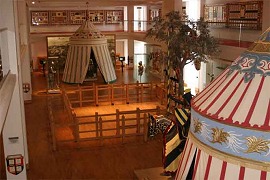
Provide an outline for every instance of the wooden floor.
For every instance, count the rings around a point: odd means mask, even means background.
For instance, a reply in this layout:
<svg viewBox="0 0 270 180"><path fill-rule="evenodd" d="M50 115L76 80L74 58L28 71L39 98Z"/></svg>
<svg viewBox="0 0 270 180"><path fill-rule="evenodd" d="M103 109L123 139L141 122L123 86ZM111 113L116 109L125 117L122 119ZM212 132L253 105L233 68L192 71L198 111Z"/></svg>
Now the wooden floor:
<svg viewBox="0 0 270 180"><path fill-rule="evenodd" d="M29 155L29 169L27 172L28 179L36 180L37 179L135 179L135 175L134 171L162 166L162 161L161 157L162 151L162 137L156 138L145 143L140 142L121 145L111 145L111 146L70 149L59 150L55 152L52 149L50 129L48 119L48 115L46 106L47 100L47 95L44 93L46 89L46 80L42 73L33 73L32 78L33 94L32 103L26 104L25 105L27 132ZM122 72L118 70L117 75L118 79L117 82L122 83L134 82L138 79L133 76L133 71L130 70ZM147 80L161 81L155 77L145 76L141 80L147 83Z"/></svg>

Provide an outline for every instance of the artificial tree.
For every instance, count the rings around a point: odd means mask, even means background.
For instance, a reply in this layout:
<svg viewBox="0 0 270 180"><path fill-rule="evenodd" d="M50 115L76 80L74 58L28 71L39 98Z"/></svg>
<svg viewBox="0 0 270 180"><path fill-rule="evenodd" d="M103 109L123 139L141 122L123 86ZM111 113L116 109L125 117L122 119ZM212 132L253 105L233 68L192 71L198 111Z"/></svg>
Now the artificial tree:
<svg viewBox="0 0 270 180"><path fill-rule="evenodd" d="M214 37L210 35L208 24L202 18L196 22L190 21L187 16L181 16L178 11L171 11L164 16L164 18L155 18L153 22L153 26L147 32L146 37L154 38L156 40L163 42L167 45L167 56L165 59L167 62L167 72L170 73L172 68L176 73L177 78L179 83L179 88L178 95L184 95L184 87L183 72L185 65L186 65L192 62L197 63L206 62L210 55L213 55L219 52L217 41Z"/></svg>

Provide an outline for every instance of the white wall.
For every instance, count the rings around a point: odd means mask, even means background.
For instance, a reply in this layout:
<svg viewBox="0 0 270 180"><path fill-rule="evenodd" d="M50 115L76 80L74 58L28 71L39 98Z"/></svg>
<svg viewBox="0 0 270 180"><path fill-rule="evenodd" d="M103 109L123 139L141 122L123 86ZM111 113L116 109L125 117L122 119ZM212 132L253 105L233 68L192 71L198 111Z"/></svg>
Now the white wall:
<svg viewBox="0 0 270 180"><path fill-rule="evenodd" d="M33 68L34 70L38 70L39 63L37 58L40 57L47 57L47 41L46 37L42 36L43 37L38 37L32 38L31 47L32 52Z"/></svg>
<svg viewBox="0 0 270 180"><path fill-rule="evenodd" d="M6 51L4 51L5 63L10 65L4 68L9 68L11 73L12 73L16 82L13 91L9 92L13 95L10 100L10 104L8 108L4 125L3 132L4 156L7 157L10 155L21 154L24 158L24 167L25 167L21 173L17 175L13 175L7 171L7 179L27 179L26 174L26 163L28 163L28 154L26 140L25 120L24 113L24 109L22 87L21 63L20 60L20 51L18 27L17 10L17 4L10 0L0 0L0 22L2 21L1 27L6 30L0 32L1 34L1 45L3 45L2 42L3 40L5 44ZM10 138L15 137L18 139L15 141L11 141ZM4 86L0 88L5 88Z"/></svg>

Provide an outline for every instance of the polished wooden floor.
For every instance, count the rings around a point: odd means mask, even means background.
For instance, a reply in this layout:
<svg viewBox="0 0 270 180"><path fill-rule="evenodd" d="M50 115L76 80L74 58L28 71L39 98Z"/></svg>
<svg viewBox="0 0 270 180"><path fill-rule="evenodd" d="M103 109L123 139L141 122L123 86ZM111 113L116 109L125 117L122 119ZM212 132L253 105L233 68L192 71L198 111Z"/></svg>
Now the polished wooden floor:
<svg viewBox="0 0 270 180"><path fill-rule="evenodd" d="M139 142L99 147L94 147L71 149L63 149L56 151L52 151L52 147L50 129L46 104L48 94L36 92L44 92L46 89L46 80L42 73L32 73L33 98L31 103L25 104L25 108L29 156L29 169L27 172L28 179L98 179L135 179L134 170L153 168L162 166L162 161L161 157L162 151L162 139L161 137L150 140L147 143ZM118 69L117 74L118 79L117 83L137 82L138 78L132 70L126 70L122 72ZM141 79L142 82L153 81L161 81L157 78L146 74Z"/></svg>

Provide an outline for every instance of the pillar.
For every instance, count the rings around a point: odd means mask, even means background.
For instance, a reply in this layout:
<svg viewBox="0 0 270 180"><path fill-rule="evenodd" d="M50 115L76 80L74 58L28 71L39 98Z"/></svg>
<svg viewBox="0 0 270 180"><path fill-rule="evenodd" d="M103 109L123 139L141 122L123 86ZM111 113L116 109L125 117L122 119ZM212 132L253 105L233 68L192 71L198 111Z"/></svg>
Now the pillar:
<svg viewBox="0 0 270 180"><path fill-rule="evenodd" d="M270 16L270 12L269 14L270 8L270 1L268 0L263 0L263 15L262 20L263 18L262 27L262 32L263 32L269 28L270 26L270 20L269 22Z"/></svg>
<svg viewBox="0 0 270 180"><path fill-rule="evenodd" d="M20 34L20 40L21 54L22 82L24 87L23 89L24 101L31 101L32 99L32 94L31 75L31 70L30 66L31 56L31 50L29 42L29 22L31 22L27 20L28 7L26 5L24 1L16 1L16 2L18 9L18 15L19 13L18 20L18 26Z"/></svg>
<svg viewBox="0 0 270 180"><path fill-rule="evenodd" d="M23 160L18 159L16 162L22 164L22 166L17 166L17 171L22 171L16 175L9 172L7 165L10 164L11 166L14 161L6 161L6 171L7 179L27 179L26 170L26 163L28 163L28 155L26 137L25 124L24 107L24 103L22 89L22 83L20 55L19 34L17 16L17 6L16 1L6 0L0 0L0 9L1 13L6 17L0 16L2 21L3 18L8 19L2 26L6 27L5 32L1 32L1 43L5 45L5 49L4 53L5 61L8 62L9 66L10 73L13 74L15 84L12 92L9 93L12 95L6 116L4 123L2 132L3 136L4 154L5 158L11 158L17 155L16 157L22 156ZM13 170L12 168L9 170Z"/></svg>
<svg viewBox="0 0 270 180"><path fill-rule="evenodd" d="M168 12L173 11L180 11L178 12L182 13L182 0L165 0L167 1L163 1L162 6L162 16L166 15Z"/></svg>

